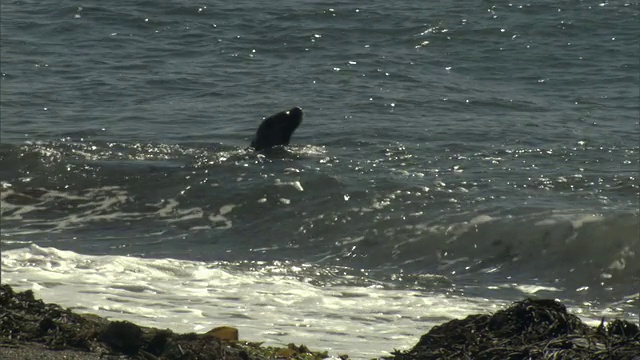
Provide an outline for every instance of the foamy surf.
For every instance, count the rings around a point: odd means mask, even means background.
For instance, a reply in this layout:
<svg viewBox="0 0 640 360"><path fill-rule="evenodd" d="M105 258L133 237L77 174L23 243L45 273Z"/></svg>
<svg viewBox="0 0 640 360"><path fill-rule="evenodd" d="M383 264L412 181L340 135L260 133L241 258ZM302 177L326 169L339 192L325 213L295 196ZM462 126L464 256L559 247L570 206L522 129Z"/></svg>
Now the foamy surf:
<svg viewBox="0 0 640 360"><path fill-rule="evenodd" d="M303 343L313 348L324 349L337 353L348 353L351 358L369 358L386 354L394 348L410 348L424 332L434 325L470 314L497 310L503 304L493 301L409 290L389 290L382 286L322 285L306 278L290 275L309 272L311 266L286 264L265 266L269 271L261 271L259 264L251 271L225 263L214 264L168 259L148 259L120 256L92 256L33 245L25 248L2 252L2 281L22 290L30 289L45 301L57 303L80 312L94 313L111 319L128 320L144 325L170 329L181 332L204 332L219 325L231 325L240 329L241 338L270 344Z"/></svg>
<svg viewBox="0 0 640 360"><path fill-rule="evenodd" d="M2 252L2 281L21 290L30 289L46 302L53 302L80 312L93 313L114 320L128 320L143 325L170 329L180 332L204 332L221 325L229 325L239 328L242 339L265 342L272 345L302 343L313 348L329 350L332 354L347 353L354 359L388 355L390 350L410 348L422 334L435 325L471 314L494 312L510 302L456 294L465 292L431 291L394 288L373 280L355 276L345 268L329 269L308 264L293 264L288 262L212 263L167 259L148 259L124 256L93 256L32 245L27 247ZM503 292L506 288L521 295L554 292L556 288L519 284L506 284L494 290ZM597 312L573 308L577 312L593 324L599 315L616 315L615 310ZM439 277L422 277L422 281L443 282Z"/></svg>

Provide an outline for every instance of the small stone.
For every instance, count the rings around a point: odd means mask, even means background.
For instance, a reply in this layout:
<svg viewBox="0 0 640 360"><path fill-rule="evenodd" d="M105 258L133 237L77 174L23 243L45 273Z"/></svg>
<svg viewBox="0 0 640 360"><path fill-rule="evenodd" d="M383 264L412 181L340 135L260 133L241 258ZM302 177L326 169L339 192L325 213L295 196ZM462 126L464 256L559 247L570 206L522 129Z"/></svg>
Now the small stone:
<svg viewBox="0 0 640 360"><path fill-rule="evenodd" d="M233 341L238 341L239 337L239 332L237 328L230 327L226 326L220 326L222 327L217 327L204 334L207 336L212 336L218 338L222 340Z"/></svg>

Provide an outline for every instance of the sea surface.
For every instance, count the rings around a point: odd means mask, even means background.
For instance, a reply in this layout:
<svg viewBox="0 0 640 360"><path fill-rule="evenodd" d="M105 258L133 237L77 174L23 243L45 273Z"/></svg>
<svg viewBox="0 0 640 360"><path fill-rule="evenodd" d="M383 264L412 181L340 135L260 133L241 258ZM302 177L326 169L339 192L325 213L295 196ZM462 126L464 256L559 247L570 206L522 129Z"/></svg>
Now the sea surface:
<svg viewBox="0 0 640 360"><path fill-rule="evenodd" d="M639 1L288 1L31 1L1 0L0 148L2 283L34 290L37 296L76 310L181 331L206 331L221 324L239 327L241 338L277 346L293 342L358 359L385 355L394 349L409 349L431 326L470 314L492 312L525 297L557 298L589 323L616 317L638 322L640 307L640 36ZM247 147L262 118L298 105L304 109L304 119L288 146L257 153Z"/></svg>

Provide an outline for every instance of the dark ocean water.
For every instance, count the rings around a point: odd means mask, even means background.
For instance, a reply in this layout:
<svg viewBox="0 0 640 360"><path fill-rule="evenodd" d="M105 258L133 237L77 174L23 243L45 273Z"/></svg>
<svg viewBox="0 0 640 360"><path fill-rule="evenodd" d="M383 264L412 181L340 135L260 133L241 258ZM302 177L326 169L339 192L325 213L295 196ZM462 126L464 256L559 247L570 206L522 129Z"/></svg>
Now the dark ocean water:
<svg viewBox="0 0 640 360"><path fill-rule="evenodd" d="M640 7L637 1L544 1L512 3L487 1L362 3L350 1L248 2L129 1L70 3L1 0L1 79L0 83L3 281L73 296L83 290L45 282L52 265L72 260L54 249L89 256L127 255L132 259L177 259L249 275L262 268L320 288L385 289L399 299L407 292L504 302L530 295L558 297L585 311L638 319L640 279L640 94ZM258 154L246 147L263 117L300 105L306 114L289 147ZM365 352L349 342L337 348ZM71 266L68 275L80 278L82 272ZM308 318L329 316L322 309Z"/></svg>

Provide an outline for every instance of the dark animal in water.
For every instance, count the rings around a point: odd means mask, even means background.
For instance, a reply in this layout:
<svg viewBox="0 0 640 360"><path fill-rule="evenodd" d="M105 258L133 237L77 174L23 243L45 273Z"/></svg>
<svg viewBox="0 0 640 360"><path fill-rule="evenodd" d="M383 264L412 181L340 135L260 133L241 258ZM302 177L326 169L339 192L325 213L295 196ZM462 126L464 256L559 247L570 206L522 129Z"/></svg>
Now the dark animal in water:
<svg viewBox="0 0 640 360"><path fill-rule="evenodd" d="M258 128L256 134L251 143L251 147L258 151L275 146L282 145L288 145L292 135L302 121L303 115L303 110L299 107L295 107L289 110L281 112L264 119Z"/></svg>

